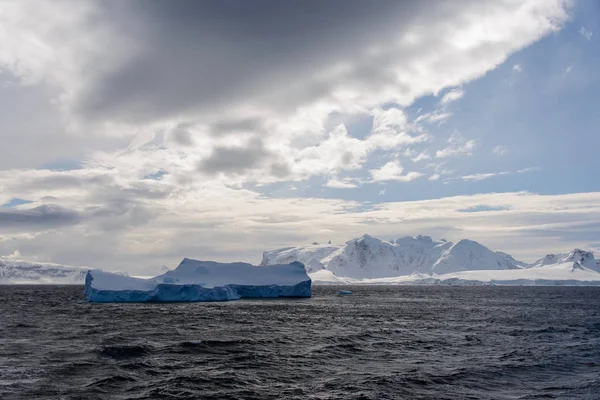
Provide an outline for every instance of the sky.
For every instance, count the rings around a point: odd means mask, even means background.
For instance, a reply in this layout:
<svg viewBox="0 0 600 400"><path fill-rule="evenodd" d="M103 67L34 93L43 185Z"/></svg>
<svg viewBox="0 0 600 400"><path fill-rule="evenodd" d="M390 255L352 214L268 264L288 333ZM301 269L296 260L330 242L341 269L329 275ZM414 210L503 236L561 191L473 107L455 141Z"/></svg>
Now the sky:
<svg viewBox="0 0 600 400"><path fill-rule="evenodd" d="M564 252L576 247L600 251L600 112L600 3L593 0L499 0L413 1L311 0L292 2L273 0L172 1L158 0L90 1L86 0L26 1L0 2L0 257L86 266L144 274L158 273L163 265L173 267L184 257L222 261L260 262L262 251L318 241L341 243L366 233L386 240L421 234L454 241L467 238L529 262L553 252Z"/></svg>

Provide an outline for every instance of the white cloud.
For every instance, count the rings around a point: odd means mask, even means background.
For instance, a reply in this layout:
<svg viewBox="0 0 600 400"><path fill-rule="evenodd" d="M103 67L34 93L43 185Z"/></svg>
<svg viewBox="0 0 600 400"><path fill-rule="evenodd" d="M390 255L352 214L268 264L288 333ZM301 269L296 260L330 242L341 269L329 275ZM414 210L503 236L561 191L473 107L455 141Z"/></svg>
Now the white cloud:
<svg viewBox="0 0 600 400"><path fill-rule="evenodd" d="M506 171L490 173L482 173L462 176L461 179L465 181L479 181L487 179L498 176L511 175L516 174L520 174L539 170L539 167L530 167L526 168L516 171Z"/></svg>
<svg viewBox="0 0 600 400"><path fill-rule="evenodd" d="M514 65L513 66L513 71L518 72L522 72L522 68L520 64L516 64Z"/></svg>
<svg viewBox="0 0 600 400"><path fill-rule="evenodd" d="M475 147L475 140L470 140L466 141L460 134L453 134L448 140L449 146L443 149L436 152L436 158L443 158L461 155L472 155L472 152Z"/></svg>
<svg viewBox="0 0 600 400"><path fill-rule="evenodd" d="M572 70L572 66L568 66L565 70L564 73L565 75L570 73Z"/></svg>
<svg viewBox="0 0 600 400"><path fill-rule="evenodd" d="M413 163L414 162L418 162L424 160L431 159L431 156L426 152L421 152L423 153L419 153L416 157L412 158Z"/></svg>
<svg viewBox="0 0 600 400"><path fill-rule="evenodd" d="M424 160L428 160L432 158L428 151L424 151L418 152L414 150L409 148L409 149L405 150L404 154L405 156L410 158L412 162L416 163Z"/></svg>
<svg viewBox="0 0 600 400"><path fill-rule="evenodd" d="M433 181L439 180L440 178L440 174L436 173L432 174L428 179L428 180Z"/></svg>
<svg viewBox="0 0 600 400"><path fill-rule="evenodd" d="M0 205L15 197L34 201L24 209L54 204L78 217L64 227L0 225L0 254L10 254L19 249L28 258L101 267L108 265L127 270L177 262L183 255L224 260L257 258L265 247L299 243L323 232L342 239L368 231L378 235L408 217L403 210L428 209L432 203L402 203L362 212L363 203L330 199L274 198L246 189L251 183L298 182L314 176L335 177L363 169L374 155L385 159L432 140L421 123L444 123L452 114L444 109L430 111L410 122L402 110L421 96L443 93L480 77L502 63L516 51L559 29L568 17L567 7L559 0L518 2L490 1L438 3L413 9L419 24L409 23L402 7L414 7L403 1L390 6L365 5L358 13L352 6L326 15L324 27L302 24L293 33L285 23L259 25L247 20L248 35L237 35L236 24L227 25L231 34L221 35L208 24L182 24L179 15L170 22L168 12L152 15L153 7L132 10L132 2L119 2L109 7L103 2L66 0L58 2L7 1L0 6L0 62L13 87L0 93L9 104L17 91L43 93L38 102L50 105L43 110L53 117L45 119L26 102L14 113L18 120L31 122L16 134L5 119L0 124L1 138L12 146L0 146L0 175ZM404 172L398 160L370 171L373 181L409 181L422 176L422 172ZM451 138L447 147L434 153L437 158L471 154L476 142ZM77 162L82 169L70 171L33 170L50 157ZM369 135L350 136L345 118L374 117ZM283 25L286 34L313 35L303 46L289 46L270 30ZM457 218L429 222L428 213L417 212L426 220L422 225L407 225L406 229L435 229L429 223L457 223ZM331 185L356 185L360 181L331 178ZM460 97L460 88L446 93L446 105ZM61 150L63 136L52 132L67 132L74 138ZM440 166L428 179L454 173ZM422 151L411 158L416 163L434 154ZM334 115L344 116L339 123L328 125ZM260 57L254 48L279 57ZM56 129L46 129L50 118ZM143 179L161 173L161 179ZM202 19L204 13L189 13Z"/></svg>
<svg viewBox="0 0 600 400"><path fill-rule="evenodd" d="M450 118L453 114L449 112L446 112L442 110L436 110L436 111L428 113L423 114L416 118L415 122L417 123L422 122L426 122L434 124L437 123L440 125Z"/></svg>
<svg viewBox="0 0 600 400"><path fill-rule="evenodd" d="M122 269L135 273L147 272L149 267L174 266L183 256L207 258L224 261L244 260L258 263L262 250L314 241L315 236L326 235L339 242L367 233L377 236L423 233L452 240L467 238L480 241L492 248L531 258L540 257L549 252L563 251L593 241L600 225L600 193L585 193L562 195L539 195L527 193L503 193L462 196L429 200L385 203L376 205L344 200L308 198L270 198L255 192L199 183L180 184L169 177L161 184L146 181L142 187L130 182L120 182L109 194L101 187L93 188L94 177L86 186L63 178L58 183L50 173L47 188L57 196L54 201L66 207L74 207L81 213L100 207L95 213L95 219L85 219L76 225L49 232L30 224L27 235L9 232L6 225L0 226L0 254L10 254L19 249L24 258L36 257L41 260L94 267ZM31 184L19 185L14 171L11 179L8 173L2 176L3 183L11 181L9 196L25 196L40 203ZM458 211L483 205L508 209L499 213L467 213ZM146 208L148 215L135 224L137 211L133 205ZM111 206L102 205L106 198L120 199ZM117 206L126 198L130 203L125 209ZM128 221L129 225L115 224L113 220Z"/></svg>
<svg viewBox="0 0 600 400"><path fill-rule="evenodd" d="M532 172L541 170L541 168L539 167L529 167L517 171L517 173L521 174L522 173Z"/></svg>
<svg viewBox="0 0 600 400"><path fill-rule="evenodd" d="M397 159L396 161L391 161L387 163L378 169L373 169L369 171L374 182L393 181L405 182L409 182L418 178L424 174L417 172L410 172L406 174L403 174L404 170Z"/></svg>
<svg viewBox="0 0 600 400"><path fill-rule="evenodd" d="M482 173L470 175L466 175L461 177L463 181L479 181L491 178L497 176L506 175L509 173L507 172L498 172L494 173Z"/></svg>
<svg viewBox="0 0 600 400"><path fill-rule="evenodd" d="M340 179L342 180L335 178L331 178L326 182L325 186L330 188L345 189L357 188L358 186L354 183L353 183L351 179L346 178Z"/></svg>
<svg viewBox="0 0 600 400"><path fill-rule="evenodd" d="M386 189L381 189L378 194L380 196L382 196L386 194Z"/></svg>
<svg viewBox="0 0 600 400"><path fill-rule="evenodd" d="M582 26L579 31L579 32L586 40L590 41L592 37L592 32L588 30L584 27Z"/></svg>
<svg viewBox="0 0 600 400"><path fill-rule="evenodd" d="M499 145L492 150L492 153L496 155L501 156L507 153L508 152L508 148L507 146Z"/></svg>
<svg viewBox="0 0 600 400"><path fill-rule="evenodd" d="M446 105L457 100L461 99L464 95L464 93L462 89L458 88L457 89L453 89L445 94L442 98L440 102L442 105Z"/></svg>

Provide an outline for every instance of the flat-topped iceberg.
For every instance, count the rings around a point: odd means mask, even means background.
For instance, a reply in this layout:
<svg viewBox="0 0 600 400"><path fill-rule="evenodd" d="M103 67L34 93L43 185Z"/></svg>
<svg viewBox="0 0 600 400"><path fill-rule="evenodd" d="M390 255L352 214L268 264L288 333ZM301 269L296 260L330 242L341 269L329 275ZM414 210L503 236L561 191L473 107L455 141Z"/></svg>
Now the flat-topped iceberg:
<svg viewBox="0 0 600 400"><path fill-rule="evenodd" d="M189 302L237 300L243 298L311 297L311 281L302 263L296 262L285 264L266 266L256 266L246 263L220 263L209 261L201 261L185 258L176 269L150 279L146 279L124 276L99 270L89 270L86 276L84 292L90 302Z"/></svg>

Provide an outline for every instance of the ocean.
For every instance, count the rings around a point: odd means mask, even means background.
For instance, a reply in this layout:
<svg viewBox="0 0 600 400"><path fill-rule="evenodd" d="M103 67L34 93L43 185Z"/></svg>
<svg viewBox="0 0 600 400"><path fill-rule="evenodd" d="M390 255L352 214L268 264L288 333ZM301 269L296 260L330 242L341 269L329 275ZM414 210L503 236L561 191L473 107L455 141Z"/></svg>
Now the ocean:
<svg viewBox="0 0 600 400"><path fill-rule="evenodd" d="M81 286L0 286L0 399L549 399L600 399L600 288L580 287L343 286L354 293L348 296L337 296L340 286L314 286L312 299L246 300L222 303L150 304L90 304L84 300Z"/></svg>

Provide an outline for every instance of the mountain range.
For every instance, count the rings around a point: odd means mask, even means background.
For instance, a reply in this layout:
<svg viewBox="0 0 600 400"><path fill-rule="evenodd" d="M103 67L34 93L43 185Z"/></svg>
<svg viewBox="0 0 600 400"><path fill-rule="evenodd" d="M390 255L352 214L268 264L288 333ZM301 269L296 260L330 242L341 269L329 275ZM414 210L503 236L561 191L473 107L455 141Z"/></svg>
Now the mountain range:
<svg viewBox="0 0 600 400"><path fill-rule="evenodd" d="M342 244L324 244L314 243L264 252L261 265L287 264L296 261L302 262L314 283L458 283L462 284L476 282L522 284L566 284L579 284L583 282L600 284L600 261L595 260L593 252L576 249L566 253L549 254L530 264L517 260L508 254L492 250L475 241L464 239L455 243L444 240L434 240L428 236L404 237L389 241L385 241L366 234ZM89 268L15 260L11 258L0 258L0 284L82 284Z"/></svg>
<svg viewBox="0 0 600 400"><path fill-rule="evenodd" d="M494 251L475 241L464 239L455 243L444 240L434 240L428 236L404 237L394 240L386 241L364 234L362 237L350 240L342 245L322 245L315 243L308 245L286 248L264 252L261 265L267 265L297 261L304 263L308 273L316 273L324 270L338 277L348 277L354 279L367 279L390 278L411 275L442 275L470 271L491 271L520 270L567 264L569 268L574 267L586 271L600 273L600 268L592 252L575 249L567 253L550 254L531 264L517 260L508 254Z"/></svg>

